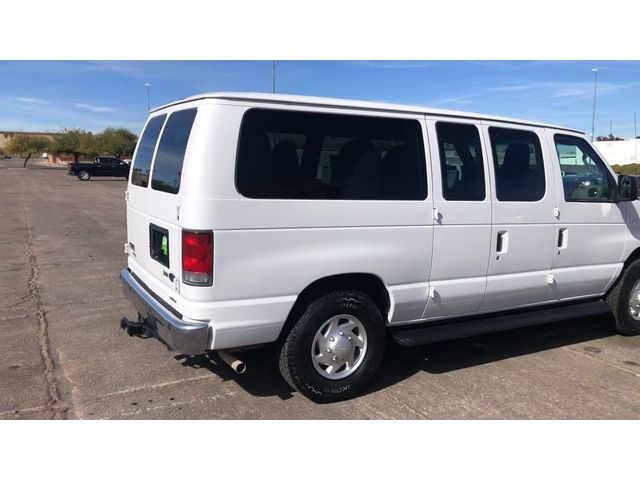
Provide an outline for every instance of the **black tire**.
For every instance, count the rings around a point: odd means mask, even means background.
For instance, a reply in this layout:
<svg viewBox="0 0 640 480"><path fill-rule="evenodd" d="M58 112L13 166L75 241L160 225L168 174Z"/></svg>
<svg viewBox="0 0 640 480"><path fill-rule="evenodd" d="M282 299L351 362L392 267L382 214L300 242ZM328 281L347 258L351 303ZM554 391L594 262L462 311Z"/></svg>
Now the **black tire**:
<svg viewBox="0 0 640 480"><path fill-rule="evenodd" d="M78 179L82 181L86 181L90 179L91 178L91 174L86 170L80 170L77 175Z"/></svg>
<svg viewBox="0 0 640 480"><path fill-rule="evenodd" d="M640 335L640 319L635 319L629 312L629 304L631 292L634 286L640 279L640 258L628 265L614 287L607 296L606 301L611 305L615 324L615 329L618 333L627 336Z"/></svg>
<svg viewBox="0 0 640 480"><path fill-rule="evenodd" d="M279 367L282 375L290 386L316 403L325 403L339 401L354 397L369 383L376 373L383 359L386 339L384 318L375 303L365 294L356 290L344 290L328 294L317 299L303 308L296 321L286 336L280 350ZM367 345L362 362L347 377L340 379L325 378L316 371L311 356L313 340L318 331L326 321L337 315L351 315L357 318L362 324L366 333Z"/></svg>

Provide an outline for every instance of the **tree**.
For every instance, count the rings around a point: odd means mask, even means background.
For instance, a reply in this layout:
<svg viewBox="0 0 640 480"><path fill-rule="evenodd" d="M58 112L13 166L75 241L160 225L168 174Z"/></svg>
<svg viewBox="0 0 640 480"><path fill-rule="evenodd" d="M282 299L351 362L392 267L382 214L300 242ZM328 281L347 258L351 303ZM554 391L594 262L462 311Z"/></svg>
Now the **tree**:
<svg viewBox="0 0 640 480"><path fill-rule="evenodd" d="M82 136L80 143L80 150L82 154L91 157L95 157L101 153L100 147L98 144L98 140L97 135L92 134L91 132L87 132L86 134Z"/></svg>
<svg viewBox="0 0 640 480"><path fill-rule="evenodd" d="M89 155L90 153L91 138L93 135L89 132L79 129L64 129L61 133L54 138L51 147L52 153L57 154L65 154L74 155L74 162L78 163L79 156L84 154Z"/></svg>
<svg viewBox="0 0 640 480"><path fill-rule="evenodd" d="M100 152L101 153L112 154L119 158L120 158L124 155L129 155L133 154L137 140L137 136L128 130L123 128L113 129L115 128L107 128L102 132L95 136L96 143Z"/></svg>
<svg viewBox="0 0 640 480"><path fill-rule="evenodd" d="M15 134L5 146L6 151L10 154L20 155L25 157L23 168L25 168L29 159L34 155L48 150L51 144L50 140L43 136L20 134Z"/></svg>
<svg viewBox="0 0 640 480"><path fill-rule="evenodd" d="M622 165L616 164L612 165L613 170L618 174L631 175L636 175L634 176L640 175L640 164L636 163Z"/></svg>
<svg viewBox="0 0 640 480"><path fill-rule="evenodd" d="M624 141L625 139L614 135L610 133L609 135L605 136L597 136L596 139L598 141Z"/></svg>

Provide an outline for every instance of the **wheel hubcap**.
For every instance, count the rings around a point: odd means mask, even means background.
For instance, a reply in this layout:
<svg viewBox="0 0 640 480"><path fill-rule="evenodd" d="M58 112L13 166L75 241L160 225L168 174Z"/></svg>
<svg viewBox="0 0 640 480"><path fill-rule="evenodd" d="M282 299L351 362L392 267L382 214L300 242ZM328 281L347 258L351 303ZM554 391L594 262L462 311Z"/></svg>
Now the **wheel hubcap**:
<svg viewBox="0 0 640 480"><path fill-rule="evenodd" d="M362 323L352 315L345 314L331 317L318 330L313 340L311 354L314 367L319 374L328 379L335 380L344 378L352 374L361 364L365 356L367 348L367 341L366 332Z"/></svg>
<svg viewBox="0 0 640 480"><path fill-rule="evenodd" d="M636 320L640 320L640 279L634 285L631 291L629 299L629 312L632 317Z"/></svg>

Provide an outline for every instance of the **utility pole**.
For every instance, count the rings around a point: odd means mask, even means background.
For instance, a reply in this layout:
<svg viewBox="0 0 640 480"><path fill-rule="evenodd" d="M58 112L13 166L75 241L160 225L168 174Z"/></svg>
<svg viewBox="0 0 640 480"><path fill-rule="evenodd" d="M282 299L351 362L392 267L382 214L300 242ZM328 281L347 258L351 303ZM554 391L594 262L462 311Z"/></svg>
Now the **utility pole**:
<svg viewBox="0 0 640 480"><path fill-rule="evenodd" d="M634 157L635 163L640 163L638 162L637 149L637 131L636 116L636 112L634 112L634 145L635 153Z"/></svg>
<svg viewBox="0 0 640 480"><path fill-rule="evenodd" d="M147 95L148 113L150 110L150 92L149 88L153 85L149 83L146 83L144 84L147 90Z"/></svg>
<svg viewBox="0 0 640 480"><path fill-rule="evenodd" d="M612 136L612 120L610 120L610 136Z"/></svg>
<svg viewBox="0 0 640 480"><path fill-rule="evenodd" d="M596 102L597 80L598 68L593 68L591 71L595 73L594 90L593 105L592 124L591 141L595 140L594 139L595 127L595 112Z"/></svg>
<svg viewBox="0 0 640 480"><path fill-rule="evenodd" d="M275 68L275 60L272 60L272 93L276 94L275 93L276 91L276 87Z"/></svg>

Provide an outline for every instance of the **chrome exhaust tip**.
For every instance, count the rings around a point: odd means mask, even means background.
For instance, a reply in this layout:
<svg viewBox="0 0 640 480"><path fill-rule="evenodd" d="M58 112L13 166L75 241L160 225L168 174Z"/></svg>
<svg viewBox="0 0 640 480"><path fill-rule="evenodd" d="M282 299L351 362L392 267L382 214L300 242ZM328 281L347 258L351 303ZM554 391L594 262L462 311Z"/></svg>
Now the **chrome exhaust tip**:
<svg viewBox="0 0 640 480"><path fill-rule="evenodd" d="M244 374L247 368L245 363L240 360L228 351L222 350L216 352L220 358L222 360L235 372L238 374Z"/></svg>

